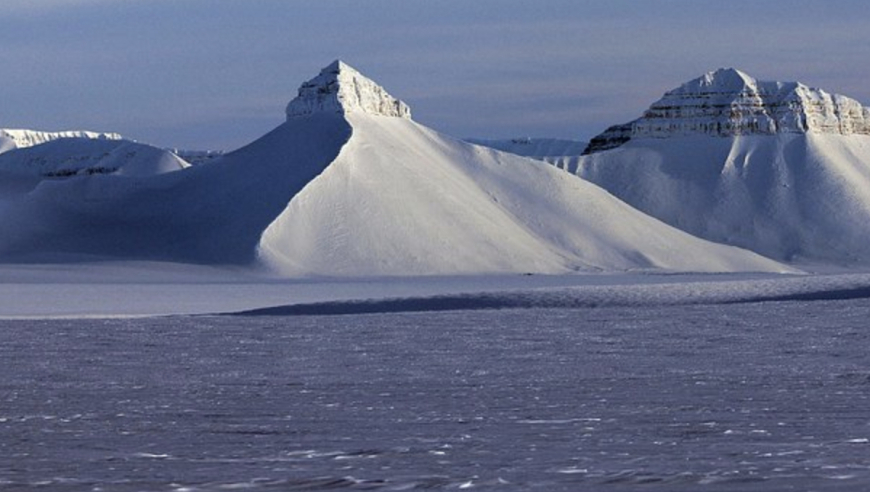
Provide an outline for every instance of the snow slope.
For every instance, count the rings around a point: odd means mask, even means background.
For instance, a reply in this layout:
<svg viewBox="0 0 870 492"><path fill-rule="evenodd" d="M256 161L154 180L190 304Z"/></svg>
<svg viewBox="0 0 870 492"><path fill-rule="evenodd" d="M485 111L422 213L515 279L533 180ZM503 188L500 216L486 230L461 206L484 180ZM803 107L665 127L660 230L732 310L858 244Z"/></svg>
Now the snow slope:
<svg viewBox="0 0 870 492"><path fill-rule="evenodd" d="M296 195L281 216L265 231L261 245L263 258L270 266L289 275L389 275L503 272L562 272L656 268L697 271L778 270L782 267L746 252L698 240L632 209L599 188L542 163L451 139L406 119L355 113L345 115L354 132L334 163Z"/></svg>
<svg viewBox="0 0 870 492"><path fill-rule="evenodd" d="M42 179L34 187L3 191L0 195L0 257L5 261L62 261L103 258L160 260L210 264L214 263L249 264L255 260L256 248L263 231L299 190L334 159L349 134L348 124L338 115L327 116L320 114L287 122L246 147L225 155L206 166L186 168L175 172L146 176L99 174L74 175L63 179Z"/></svg>
<svg viewBox="0 0 870 492"><path fill-rule="evenodd" d="M870 263L870 143L868 110L849 98L833 95L796 83L758 82L741 72L720 69L669 92L637 121L610 129L591 142L586 155L548 159L552 163L597 184L641 210L687 232L717 242L740 246L773 258L802 264L821 263L849 265Z"/></svg>
<svg viewBox="0 0 870 492"><path fill-rule="evenodd" d="M637 212L602 190L542 163L445 137L412 121L404 106L347 65L336 62L302 88L299 98L311 101L289 103L288 122L300 115L317 114L310 109L334 115L336 103L348 105L344 113L353 133L336 160L300 192L263 234L260 257L271 267L288 275L395 275L512 272L556 272L657 268L702 271L764 270L782 271L779 265L746 252L701 241ZM354 87L354 98L343 98L335 84ZM332 94L333 101L320 100L321 94Z"/></svg>

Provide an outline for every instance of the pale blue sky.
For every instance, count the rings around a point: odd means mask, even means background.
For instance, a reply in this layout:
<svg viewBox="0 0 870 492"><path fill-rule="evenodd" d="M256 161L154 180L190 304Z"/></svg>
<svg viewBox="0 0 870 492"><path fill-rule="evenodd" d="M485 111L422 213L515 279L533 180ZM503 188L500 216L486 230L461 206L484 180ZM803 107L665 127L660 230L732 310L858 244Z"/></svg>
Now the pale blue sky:
<svg viewBox="0 0 870 492"><path fill-rule="evenodd" d="M586 139L608 126L635 118L666 90L718 67L737 67L763 80L797 80L870 103L870 9L860 0L717 1L697 0L322 0L318 2L285 0L3 0L0 16L0 65L3 74L0 95L0 127L114 130L136 139L166 147L232 149L259 136L283 121L283 109L300 85L337 57L344 60L411 105L416 120L451 135L480 137L543 136Z"/></svg>

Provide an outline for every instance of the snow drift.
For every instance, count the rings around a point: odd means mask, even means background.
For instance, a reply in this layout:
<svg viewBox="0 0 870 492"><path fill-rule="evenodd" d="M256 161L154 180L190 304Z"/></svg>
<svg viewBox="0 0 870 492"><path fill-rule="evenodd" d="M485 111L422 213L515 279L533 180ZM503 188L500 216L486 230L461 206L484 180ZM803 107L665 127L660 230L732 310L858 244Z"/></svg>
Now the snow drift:
<svg viewBox="0 0 870 492"><path fill-rule="evenodd" d="M744 250L703 241L638 212L601 189L546 164L455 140L412 122L408 106L346 64L336 61L299 89L298 97L288 104L286 122L248 146L210 160L209 165L173 169L167 153L154 152L149 165L108 158L67 167L68 146L84 145L92 150L105 143L47 144L7 153L7 171L27 174L33 185L0 191L0 257L9 262L101 258L176 261L211 264L250 264L257 261L281 273L292 275L382 275L547 272L653 269L704 271L785 271L784 266Z"/></svg>
<svg viewBox="0 0 870 492"><path fill-rule="evenodd" d="M739 246L779 260L806 263L867 264L870 260L870 133L870 111L852 99L811 88L799 83L760 82L737 70L723 69L705 75L669 92L636 121L612 127L591 141L584 156L548 158L551 162L597 184L641 210L687 232L717 242Z"/></svg>

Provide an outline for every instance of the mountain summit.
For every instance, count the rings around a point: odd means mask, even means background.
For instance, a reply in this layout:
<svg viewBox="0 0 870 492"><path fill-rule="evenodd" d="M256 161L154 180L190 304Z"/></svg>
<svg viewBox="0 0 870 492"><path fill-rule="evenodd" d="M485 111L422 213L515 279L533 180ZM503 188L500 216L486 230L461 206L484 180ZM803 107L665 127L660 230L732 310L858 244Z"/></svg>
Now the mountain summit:
<svg viewBox="0 0 870 492"><path fill-rule="evenodd" d="M710 72L664 94L662 98L651 105L641 118L625 124L613 126L591 140L584 153L589 154L618 147L631 139L644 137L667 138L675 136L707 135L724 137L742 135L767 135L787 133L808 133L849 135L853 134L870 135L870 108L863 107L857 100L810 87L798 82L777 82L759 81L739 70L728 68Z"/></svg>
<svg viewBox="0 0 870 492"><path fill-rule="evenodd" d="M410 108L403 102L393 97L383 88L340 60L337 60L320 71L319 75L306 82L299 88L298 96L289 103L286 109L287 119L323 112L344 114L358 112L384 116L411 118Z"/></svg>

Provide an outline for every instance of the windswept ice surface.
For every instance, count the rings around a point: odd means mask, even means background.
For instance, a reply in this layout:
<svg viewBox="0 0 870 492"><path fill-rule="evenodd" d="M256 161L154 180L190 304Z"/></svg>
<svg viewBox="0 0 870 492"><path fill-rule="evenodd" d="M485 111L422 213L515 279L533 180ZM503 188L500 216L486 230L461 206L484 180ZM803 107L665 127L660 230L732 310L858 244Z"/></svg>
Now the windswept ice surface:
<svg viewBox="0 0 870 492"><path fill-rule="evenodd" d="M866 329L870 299L687 306L602 307L595 309L545 309L312 317L180 317L115 320L3 321L0 339L3 376L0 394L0 490L90 490L399 490L424 489L517 490L649 490L672 491L863 490L870 487L870 424L867 419L870 337Z"/></svg>

